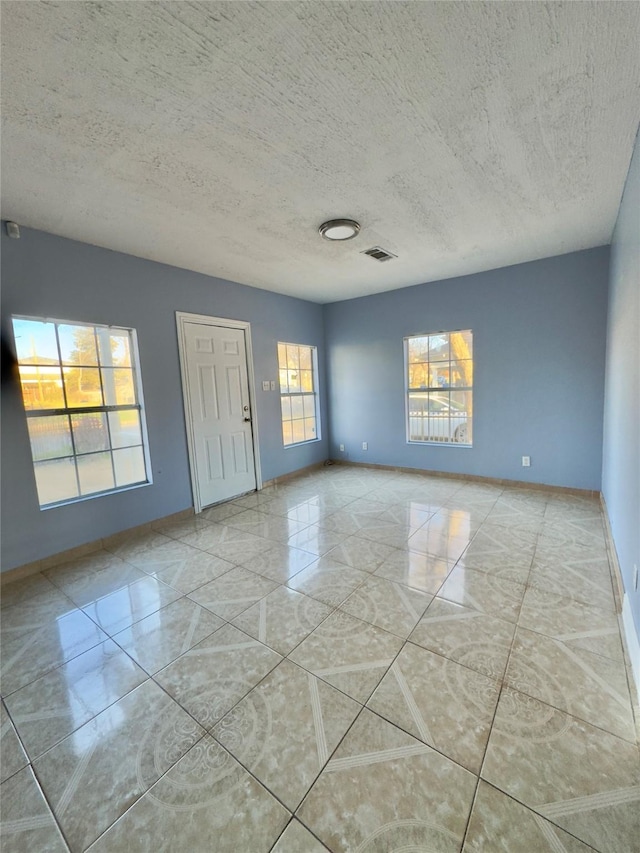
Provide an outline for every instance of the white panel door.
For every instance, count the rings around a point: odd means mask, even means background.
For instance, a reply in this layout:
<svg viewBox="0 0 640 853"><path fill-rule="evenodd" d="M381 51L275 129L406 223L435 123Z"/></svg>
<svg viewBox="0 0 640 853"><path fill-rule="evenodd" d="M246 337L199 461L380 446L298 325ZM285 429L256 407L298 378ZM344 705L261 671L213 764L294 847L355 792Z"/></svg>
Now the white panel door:
<svg viewBox="0 0 640 853"><path fill-rule="evenodd" d="M253 448L245 337L242 329L187 322L185 326L186 370L194 460L201 508L257 488Z"/></svg>

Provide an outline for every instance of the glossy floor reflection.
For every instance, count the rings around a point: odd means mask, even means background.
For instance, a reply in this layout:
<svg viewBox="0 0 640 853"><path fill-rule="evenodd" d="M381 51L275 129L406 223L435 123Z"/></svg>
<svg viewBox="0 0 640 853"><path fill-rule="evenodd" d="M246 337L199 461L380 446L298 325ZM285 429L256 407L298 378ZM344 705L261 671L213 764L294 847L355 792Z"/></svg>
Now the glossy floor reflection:
<svg viewBox="0 0 640 853"><path fill-rule="evenodd" d="M637 853L640 836L640 762L628 664L621 641L599 502L585 497L380 470L333 466L207 510L195 519L159 523L144 535L121 537L111 547L3 588L1 686L2 850L6 853L40 851L224 851L262 853L437 851L441 853Z"/></svg>

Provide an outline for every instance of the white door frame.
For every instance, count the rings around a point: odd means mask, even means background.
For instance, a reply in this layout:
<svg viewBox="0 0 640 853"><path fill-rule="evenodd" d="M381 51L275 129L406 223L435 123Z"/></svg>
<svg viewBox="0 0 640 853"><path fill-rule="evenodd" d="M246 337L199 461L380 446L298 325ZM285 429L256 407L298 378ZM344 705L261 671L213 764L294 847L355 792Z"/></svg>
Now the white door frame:
<svg viewBox="0 0 640 853"><path fill-rule="evenodd" d="M201 513L202 506L197 474L195 447L195 441L191 416L191 403L187 378L187 371L186 323L192 323L244 330L249 398L251 410L253 455L257 490L262 488L261 468L259 450L257 409L256 402L254 369L250 323L233 319L176 311L179 356L182 384L184 413L187 437L190 474L195 513Z"/></svg>

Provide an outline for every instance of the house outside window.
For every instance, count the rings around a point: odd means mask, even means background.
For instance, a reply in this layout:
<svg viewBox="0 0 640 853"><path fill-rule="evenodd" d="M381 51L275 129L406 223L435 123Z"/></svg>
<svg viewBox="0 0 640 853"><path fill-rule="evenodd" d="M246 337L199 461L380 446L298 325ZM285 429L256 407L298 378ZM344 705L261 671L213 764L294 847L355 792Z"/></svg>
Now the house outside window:
<svg viewBox="0 0 640 853"><path fill-rule="evenodd" d="M280 342L277 346L281 403L281 412L283 443L285 447L320 439L317 399L317 347Z"/></svg>
<svg viewBox="0 0 640 853"><path fill-rule="evenodd" d="M473 425L473 339L472 330L459 330L416 335L405 338L405 356L407 439L408 443L428 443L472 447Z"/></svg>
<svg viewBox="0 0 640 853"><path fill-rule="evenodd" d="M127 328L14 316L12 322L39 503L42 509L151 482L135 331Z"/></svg>

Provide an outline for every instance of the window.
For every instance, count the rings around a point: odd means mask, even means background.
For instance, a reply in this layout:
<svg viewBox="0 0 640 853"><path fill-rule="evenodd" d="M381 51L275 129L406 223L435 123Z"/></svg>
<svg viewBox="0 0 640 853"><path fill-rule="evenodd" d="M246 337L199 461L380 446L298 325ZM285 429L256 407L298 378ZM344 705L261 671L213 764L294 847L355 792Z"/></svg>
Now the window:
<svg viewBox="0 0 640 853"><path fill-rule="evenodd" d="M317 351L315 347L278 342L279 381L280 385L283 443L288 446L318 439L317 394Z"/></svg>
<svg viewBox="0 0 640 853"><path fill-rule="evenodd" d="M432 333L405 338L405 354L407 391L407 436L409 442L430 442L468 446L472 446L473 382L473 347L471 330Z"/></svg>
<svg viewBox="0 0 640 853"><path fill-rule="evenodd" d="M26 414L39 501L41 508L149 482L147 455L134 330L123 328L89 325L81 323L14 317L13 323L23 400Z"/></svg>

